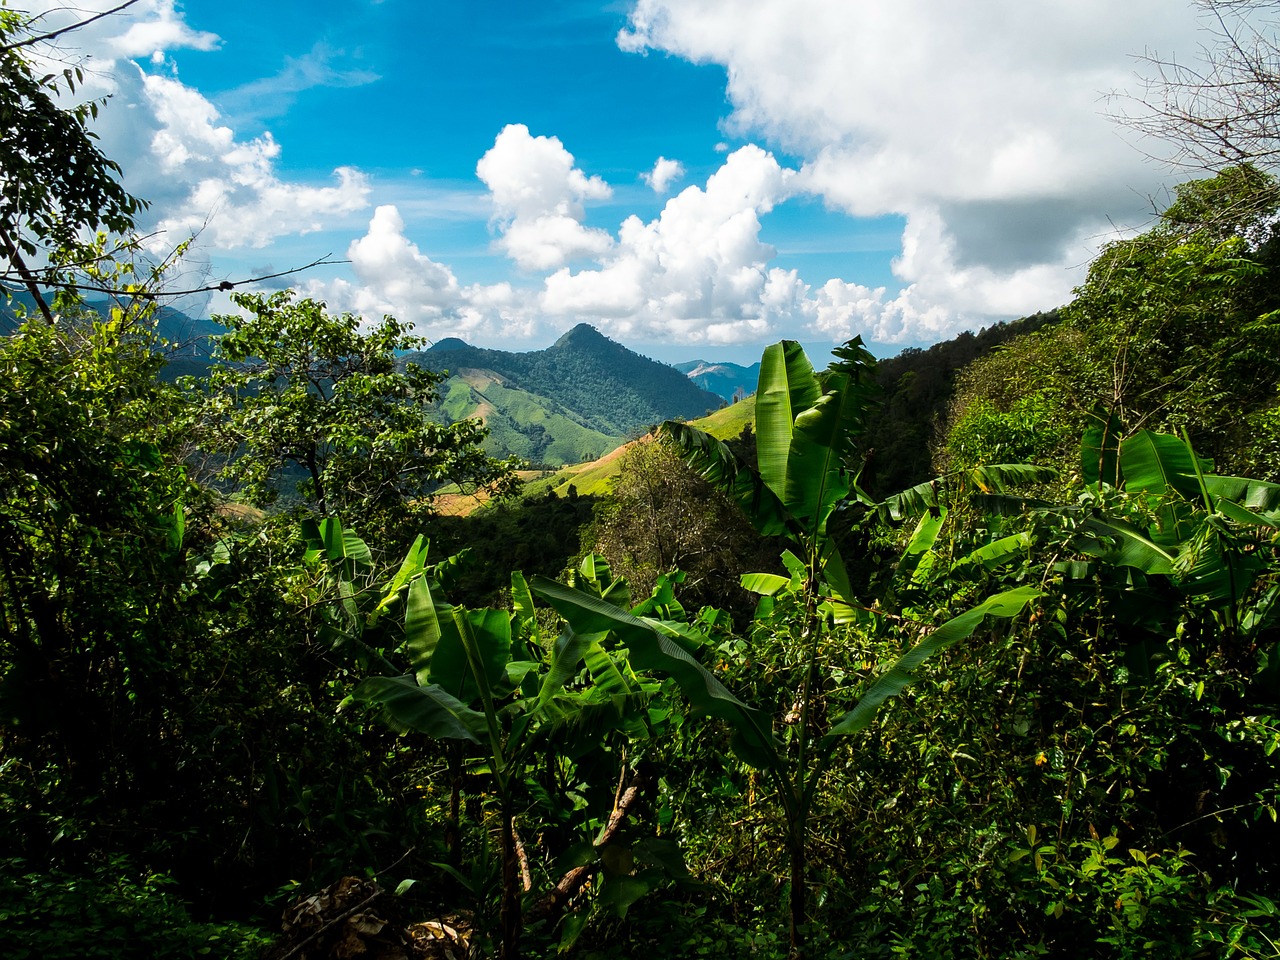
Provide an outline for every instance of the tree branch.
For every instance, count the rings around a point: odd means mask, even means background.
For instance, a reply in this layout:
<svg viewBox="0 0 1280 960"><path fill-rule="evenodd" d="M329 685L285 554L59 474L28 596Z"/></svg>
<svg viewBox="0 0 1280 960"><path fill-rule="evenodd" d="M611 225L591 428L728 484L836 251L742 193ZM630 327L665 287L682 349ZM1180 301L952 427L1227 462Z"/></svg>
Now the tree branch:
<svg viewBox="0 0 1280 960"><path fill-rule="evenodd" d="M234 281L228 280L189 289L153 291L142 289L131 290L38 277L31 273L18 260L13 261L25 286L37 282L40 286L100 293L118 297L152 300L185 296L206 292L229 291L237 287L290 275L320 266L350 263L346 259L330 259L327 254L304 265L277 272ZM6 242L7 252L11 259L18 256Z"/></svg>
<svg viewBox="0 0 1280 960"><path fill-rule="evenodd" d="M0 224L0 244L34 299L39 310L49 325L53 325L55 321L52 312L42 295L34 277L27 267L19 251L2 224Z"/></svg>
<svg viewBox="0 0 1280 960"><path fill-rule="evenodd" d="M115 14L138 2L138 0L125 0L125 1L108 10L65 27L44 34L34 35L23 40L7 44L0 45L0 54L2 54L41 42L51 40L62 35L84 27L96 21Z"/></svg>

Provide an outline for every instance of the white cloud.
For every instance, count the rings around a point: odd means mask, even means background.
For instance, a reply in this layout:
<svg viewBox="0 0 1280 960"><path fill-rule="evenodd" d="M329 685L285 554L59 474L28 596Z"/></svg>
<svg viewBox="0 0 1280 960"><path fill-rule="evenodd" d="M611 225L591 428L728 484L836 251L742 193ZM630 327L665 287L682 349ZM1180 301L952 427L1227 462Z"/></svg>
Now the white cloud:
<svg viewBox="0 0 1280 960"><path fill-rule="evenodd" d="M549 271L581 257L598 257L607 251L613 242L606 231L583 226L585 201L609 199L613 192L600 177L586 175L574 166L574 158L556 137L532 136L524 124L511 124L499 133L492 148L477 163L477 174L490 190L494 211L494 223L499 233L497 244L522 270Z"/></svg>
<svg viewBox="0 0 1280 960"><path fill-rule="evenodd" d="M219 248L262 247L278 237L319 231L333 218L365 208L369 192L367 176L352 167L338 167L334 172L334 186L318 186L285 181L275 172L280 148L269 133L249 141L238 141L230 128L218 124L218 111L200 93L171 78L151 74L143 78L143 92L159 126L151 141L152 161L165 173L190 186L184 198L169 206L156 228L162 235L160 243L177 241L192 233L201 233L201 242Z"/></svg>
<svg viewBox="0 0 1280 960"><path fill-rule="evenodd" d="M144 12L149 6L153 19L133 22L123 34L113 37L108 48L117 58L128 59L146 56L156 58L165 52L183 48L209 51L217 48L221 40L215 33L192 30L176 12L173 0L157 0L157 2L142 5ZM136 16L143 11L130 12L132 16Z"/></svg>
<svg viewBox="0 0 1280 960"><path fill-rule="evenodd" d="M449 268L431 260L404 236L404 222L395 206L384 205L377 208L365 236L352 242L347 254L357 277L365 287L378 293L381 302L361 308L363 313L376 306L377 313L394 313L397 305L414 304L421 316L404 318L414 320L438 317L458 303L460 296L459 284Z"/></svg>
<svg viewBox="0 0 1280 960"><path fill-rule="evenodd" d="M937 213L926 210L910 216L895 269L907 286L898 293L834 277L813 288L794 271L771 265L776 251L760 239L761 217L794 194L800 175L757 146L735 150L703 187L692 186L668 200L659 216L648 223L628 216L591 268L560 267L538 286L461 285L448 267L432 260L406 238L404 220L394 206L379 206L364 237L352 243L347 253L357 280L309 284L308 293L374 320L387 312L415 323L419 332L434 338L453 335L493 342L524 340L587 320L623 341L721 345L756 342L779 335L796 336L796 324L804 325L812 335L838 341L861 333L878 342L928 342L950 335L956 317L1025 312L1021 305L1050 290L1066 298L1071 275L1059 265L1037 265L1003 274L986 267L956 265L955 244ZM508 210L525 207L513 217L505 237L525 223L543 228L529 213L543 210L551 190L519 192L506 181ZM562 250L546 232L541 235L551 250Z"/></svg>
<svg viewBox="0 0 1280 960"><path fill-rule="evenodd" d="M652 170L642 175L645 182L658 194L665 194L673 183L681 179L685 173L683 165L678 161L659 156Z"/></svg>
<svg viewBox="0 0 1280 960"><path fill-rule="evenodd" d="M217 49L221 41L215 33L193 29L187 25L173 0L141 0L130 7L63 34L49 44L30 47L25 51L28 56L64 56L69 60L78 60L87 49L107 61L118 59L154 58L168 51L187 49L206 51ZM81 0L73 5L60 0L26 0L18 6L22 13L29 15L34 29L42 33L52 33L82 23L119 5L117 0Z"/></svg>
<svg viewBox="0 0 1280 960"><path fill-rule="evenodd" d="M598 321L615 335L648 340L678 338L693 342L741 342L766 336L799 285L798 277L767 265L776 252L760 240L760 216L788 197L794 172L781 167L771 155L753 145L736 150L707 182L705 189L690 187L668 201L659 217L647 224L632 215L620 227L617 245L601 258L599 268L573 272L566 266L547 278L542 305L549 315Z"/></svg>
<svg viewBox="0 0 1280 960"><path fill-rule="evenodd" d="M279 174L280 147L269 132L251 140L240 139L206 97L180 81L166 52L181 48L212 50L220 43L217 35L188 27L173 0L143 0L132 7L65 35L77 50L94 51L80 97L112 96L94 124L104 153L122 166L126 188L151 202L151 209L138 218L141 230L155 233L150 242L155 250L164 250L198 232L202 248L228 249L265 246L279 237L314 232L367 207L370 188L366 175L349 166L333 170L331 183L292 182ZM96 0L70 8L53 0L37 0L30 9L47 31L80 21L115 5L105 0ZM129 60L133 57L148 58L152 72Z"/></svg>
<svg viewBox="0 0 1280 960"><path fill-rule="evenodd" d="M434 340L447 336L487 339L529 339L540 327L536 307L536 293L504 282L490 285L461 285L450 268L431 259L406 237L404 220L395 205L378 206L364 236L352 242L347 251L356 283L343 279L306 281L301 285L306 295L326 302L335 311L356 313L373 322L387 314L412 323L416 333Z"/></svg>
<svg viewBox="0 0 1280 960"><path fill-rule="evenodd" d="M1111 223L1138 223L1150 209L1142 194L1159 190L1162 179L1107 118L1103 94L1134 85L1134 55L1148 49L1193 51L1200 41L1193 4L1138 0L1118 6L1108 0L995 1L982 9L914 0L850 3L845 0L762 0L746 15L735 0L637 0L618 45L629 51L658 50L727 68L733 131L766 136L805 160L794 185L855 216L903 215L908 221L896 270L907 288L889 300L854 284L808 308L816 330L853 331L858 323L885 339L945 336L979 319L1049 308L1063 301Z"/></svg>

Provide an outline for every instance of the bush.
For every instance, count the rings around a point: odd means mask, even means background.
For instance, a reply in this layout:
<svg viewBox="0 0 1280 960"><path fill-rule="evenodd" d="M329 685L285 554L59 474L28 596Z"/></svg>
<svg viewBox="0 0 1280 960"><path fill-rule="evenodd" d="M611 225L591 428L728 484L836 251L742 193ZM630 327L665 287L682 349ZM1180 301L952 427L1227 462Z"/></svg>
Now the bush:
<svg viewBox="0 0 1280 960"><path fill-rule="evenodd" d="M270 937L257 927L236 923L202 923L192 919L183 903L168 891L171 881L160 874L136 874L125 860L114 860L94 872L82 875L60 870L44 871L22 860L0 860L0 955L10 960L105 958L112 960L186 960L193 957L256 959L270 942Z"/></svg>

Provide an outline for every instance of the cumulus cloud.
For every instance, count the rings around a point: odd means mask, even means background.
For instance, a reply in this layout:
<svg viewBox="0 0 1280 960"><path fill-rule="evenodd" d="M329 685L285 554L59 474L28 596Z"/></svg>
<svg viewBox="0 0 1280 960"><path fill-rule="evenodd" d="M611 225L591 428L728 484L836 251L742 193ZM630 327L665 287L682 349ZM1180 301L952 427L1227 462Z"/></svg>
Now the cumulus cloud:
<svg viewBox="0 0 1280 960"><path fill-rule="evenodd" d="M346 252L358 284L344 280L308 282L308 294L328 301L333 309L360 314L371 319L390 314L414 323L423 334L442 318L455 319L463 300L463 291L450 268L432 260L404 235L404 222L395 205L378 206L364 236L353 241Z"/></svg>
<svg viewBox="0 0 1280 960"><path fill-rule="evenodd" d="M356 313L372 321L389 314L413 324L416 333L434 340L442 337L528 339L539 329L535 291L513 287L510 283L461 285L449 267L433 260L406 236L404 219L395 205L381 205L376 209L364 236L353 241L346 252L356 281L341 279L303 281L305 295L324 301L335 311Z"/></svg>
<svg viewBox="0 0 1280 960"><path fill-rule="evenodd" d="M907 286L898 293L835 277L813 287L797 273L772 264L777 252L761 239L761 218L795 194L801 177L756 145L735 150L702 187L691 186L667 201L658 217L646 222L633 215L625 219L590 267L559 267L538 285L461 285L448 267L431 259L406 237L404 220L394 206L379 206L364 236L347 249L357 283L341 280L309 285L309 294L372 319L388 313L414 322L419 332L433 338L450 335L489 340L527 339L586 320L625 341L728 345L793 334L800 323L811 335L837 341L861 334L880 342L927 341L947 336L959 310L969 316L1016 311L1018 301L1053 289L1065 299L1068 287L1065 270L1036 264L1010 274L956 263L955 243L939 216L925 212L909 218L896 270ZM514 225L543 211L562 179L544 178L537 189L521 190L504 180L502 197ZM560 164L583 181L586 175Z"/></svg>
<svg viewBox="0 0 1280 960"><path fill-rule="evenodd" d="M801 5L775 0L755 4L749 17L731 0L637 0L617 44L626 51L659 50L698 62L726 66L733 130L767 137L805 160L794 185L857 217L901 214L908 221L896 270L908 289L884 302L862 288L811 310L818 329L849 330L855 315L890 339L947 334L975 319L1033 311L1061 303L1110 224L1140 222L1150 208L1142 195L1159 188L1160 178L1105 116L1104 93L1133 86L1134 54L1149 49L1196 49L1197 27L1193 5L1140 0L1118 7L1103 0L1062 0L1041 4L997 0L978 18L968 7L907 0L851 4L841 0L809 0Z"/></svg>
<svg viewBox="0 0 1280 960"><path fill-rule="evenodd" d="M784 314L802 285L793 273L767 267L776 252L760 240L760 217L788 197L794 172L781 167L774 157L755 145L736 150L708 180L705 189L690 187L668 201L658 219L645 223L633 215L621 224L616 246L600 259L600 267L573 272L566 266L546 279L542 305L547 313L563 317L600 319L618 336L657 339L675 337L694 342L737 342L767 336L773 319Z"/></svg>
<svg viewBox="0 0 1280 960"><path fill-rule="evenodd" d="M202 242L221 248L262 247L279 236L319 231L330 218L365 208L370 187L365 175L350 166L335 169L333 186L319 186L283 181L274 170L281 150L269 133L249 141L238 141L230 128L218 123L219 113L202 95L173 78L154 75L143 78L143 92L159 125L150 142L155 162L162 171L190 185L188 193L157 223L157 231L171 239L201 232Z"/></svg>
<svg viewBox="0 0 1280 960"><path fill-rule="evenodd" d="M678 161L659 156L652 171L643 174L643 179L658 195L667 193L671 185L682 178L686 172L683 165Z"/></svg>
<svg viewBox="0 0 1280 960"><path fill-rule="evenodd" d="M221 42L215 33L192 30L176 11L173 0L157 0L149 4L143 4L144 11L131 12L131 16L137 16L150 7L149 19L135 21L120 35L112 37L107 48L115 57L126 59L148 56L154 58L162 57L165 52L185 48L207 51L215 49Z"/></svg>
<svg viewBox="0 0 1280 960"><path fill-rule="evenodd" d="M264 246L279 237L313 232L368 206L369 185L365 175L352 167L335 168L329 183L295 182L279 174L280 147L269 132L252 139L240 139L203 94L181 82L167 53L180 48L212 50L221 42L215 34L190 28L172 0L143 0L126 10L66 35L80 48L95 51L79 94L88 97L112 96L94 126L106 154L122 165L126 188L151 202L151 210L139 218L155 249L166 249L198 232L202 248L227 249ZM36 0L31 10L46 31L84 20L113 6L108 0L97 0L71 8L48 0ZM129 59L148 57L150 71Z"/></svg>
<svg viewBox="0 0 1280 960"><path fill-rule="evenodd" d="M557 137L533 136L524 124L511 124L499 133L492 148L477 163L477 174L489 189L494 209L494 223L499 235L496 245L523 269L533 271L552 270L581 257L600 257L613 243L608 232L584 226L585 201L609 199L613 192L599 176L588 176L574 165L574 159Z"/></svg>

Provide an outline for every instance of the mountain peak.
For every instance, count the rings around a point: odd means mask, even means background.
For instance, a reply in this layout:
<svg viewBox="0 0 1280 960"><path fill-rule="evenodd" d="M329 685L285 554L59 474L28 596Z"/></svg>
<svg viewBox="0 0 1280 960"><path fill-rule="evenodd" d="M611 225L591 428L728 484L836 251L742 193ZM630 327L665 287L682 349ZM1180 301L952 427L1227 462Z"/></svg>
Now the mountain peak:
<svg viewBox="0 0 1280 960"><path fill-rule="evenodd" d="M453 337L448 337L435 342L428 350L428 352L439 352L454 351L467 349L471 346L459 338Z"/></svg>
<svg viewBox="0 0 1280 960"><path fill-rule="evenodd" d="M584 322L578 324L559 338L553 346L559 348L570 346L583 346L611 342L596 328L590 324Z"/></svg>

